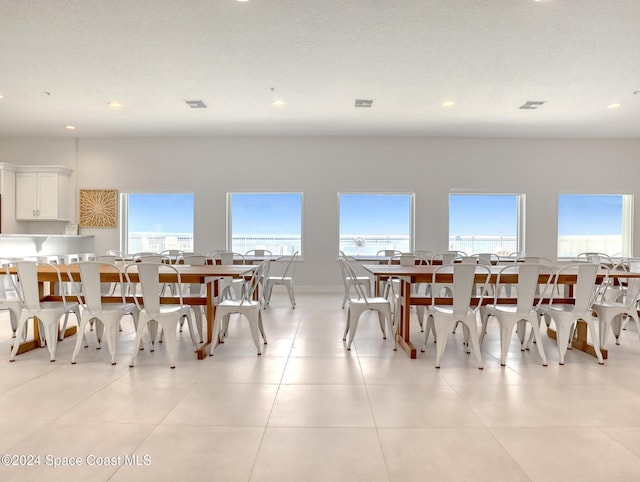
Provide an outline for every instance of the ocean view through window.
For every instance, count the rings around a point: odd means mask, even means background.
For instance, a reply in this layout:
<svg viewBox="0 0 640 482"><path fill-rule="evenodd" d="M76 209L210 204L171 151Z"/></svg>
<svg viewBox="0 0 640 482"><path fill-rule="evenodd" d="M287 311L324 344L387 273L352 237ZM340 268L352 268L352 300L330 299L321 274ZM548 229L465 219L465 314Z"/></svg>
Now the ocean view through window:
<svg viewBox="0 0 640 482"><path fill-rule="evenodd" d="M339 217L339 245L338 249L346 254L355 256L374 255L379 251L385 249L392 249L405 252L413 250L413 194L355 193L338 193Z"/></svg>
<svg viewBox="0 0 640 482"><path fill-rule="evenodd" d="M506 256L511 253L524 251L524 236L522 223L524 208L524 195L514 194L451 193L449 197L449 249L463 251L469 254L480 253L490 253L502 256Z"/></svg>
<svg viewBox="0 0 640 482"><path fill-rule="evenodd" d="M122 250L129 253L144 252L159 252L170 249L176 249L184 251L194 251L193 233L194 229L194 195L190 193L124 193L120 195L122 223Z"/></svg>
<svg viewBox="0 0 640 482"><path fill-rule="evenodd" d="M302 193L228 193L229 246L232 251L242 253L255 249L266 249L275 254L283 255L292 254L298 251L302 255L302 215L303 197Z"/></svg>
<svg viewBox="0 0 640 482"><path fill-rule="evenodd" d="M612 257L625 257L631 255L632 249L633 196L628 194L559 194L558 199L558 257L573 257L583 252L597 252L604 253Z"/></svg>

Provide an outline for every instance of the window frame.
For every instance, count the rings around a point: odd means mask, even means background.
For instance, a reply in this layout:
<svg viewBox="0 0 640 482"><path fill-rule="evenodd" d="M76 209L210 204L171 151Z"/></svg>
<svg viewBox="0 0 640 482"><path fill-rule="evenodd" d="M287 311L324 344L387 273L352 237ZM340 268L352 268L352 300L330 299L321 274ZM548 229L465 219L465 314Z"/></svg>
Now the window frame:
<svg viewBox="0 0 640 482"><path fill-rule="evenodd" d="M516 248L513 252L526 253L526 193L508 192L462 191L451 190L448 194L448 218L447 241L447 245L451 250L451 242L452 238L451 227L451 196L511 196L515 197L516 203Z"/></svg>
<svg viewBox="0 0 640 482"><path fill-rule="evenodd" d="M226 200L227 204L226 215L226 249L233 250L233 224L232 199L233 195L292 195L296 194L300 196L300 247L298 251L298 259L303 259L304 247L304 193L301 191L286 191L232 191L226 193ZM280 254L272 250L271 249L274 255ZM292 255L293 253L287 253L287 255Z"/></svg>
<svg viewBox="0 0 640 482"><path fill-rule="evenodd" d="M370 192L342 191L337 193L337 244L338 252L342 251L341 237L342 239L341 226L341 204L340 200L342 195L379 196L409 196L409 228L408 239L409 247L408 251L410 252L415 249L415 198L416 196L414 192L399 191L385 192L378 191ZM363 255L359 255L364 257L376 255L375 254Z"/></svg>

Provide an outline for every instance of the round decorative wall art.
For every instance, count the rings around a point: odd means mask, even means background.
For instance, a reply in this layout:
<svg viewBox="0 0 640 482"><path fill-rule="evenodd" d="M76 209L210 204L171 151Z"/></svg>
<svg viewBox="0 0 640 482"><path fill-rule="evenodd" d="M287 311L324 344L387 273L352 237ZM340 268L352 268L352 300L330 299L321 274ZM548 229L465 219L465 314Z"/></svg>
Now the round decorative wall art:
<svg viewBox="0 0 640 482"><path fill-rule="evenodd" d="M80 210L79 223L80 227L117 227L117 190L91 190L81 189L79 206Z"/></svg>

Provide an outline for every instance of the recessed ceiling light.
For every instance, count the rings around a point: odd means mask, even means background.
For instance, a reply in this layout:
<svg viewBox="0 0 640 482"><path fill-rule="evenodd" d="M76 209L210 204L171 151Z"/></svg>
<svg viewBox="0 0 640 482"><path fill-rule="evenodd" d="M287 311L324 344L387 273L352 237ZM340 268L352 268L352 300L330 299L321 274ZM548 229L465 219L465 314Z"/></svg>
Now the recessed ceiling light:
<svg viewBox="0 0 640 482"><path fill-rule="evenodd" d="M442 103L442 107L451 107L455 105L456 103L453 101L445 101Z"/></svg>
<svg viewBox="0 0 640 482"><path fill-rule="evenodd" d="M284 100L280 99L277 99L273 101L272 104L274 107L284 107L286 104Z"/></svg>
<svg viewBox="0 0 640 482"><path fill-rule="evenodd" d="M4 97L1 93L0 95L0 99L1 101Z"/></svg>
<svg viewBox="0 0 640 482"><path fill-rule="evenodd" d="M121 102L117 101L111 101L107 104L109 108L110 109L114 110L118 110L122 109L123 105Z"/></svg>
<svg viewBox="0 0 640 482"><path fill-rule="evenodd" d="M72 125L64 125L65 129L72 131L76 130L76 127Z"/></svg>
<svg viewBox="0 0 640 482"><path fill-rule="evenodd" d="M623 105L620 103L614 103L607 105L607 108L610 109L616 109L621 107Z"/></svg>

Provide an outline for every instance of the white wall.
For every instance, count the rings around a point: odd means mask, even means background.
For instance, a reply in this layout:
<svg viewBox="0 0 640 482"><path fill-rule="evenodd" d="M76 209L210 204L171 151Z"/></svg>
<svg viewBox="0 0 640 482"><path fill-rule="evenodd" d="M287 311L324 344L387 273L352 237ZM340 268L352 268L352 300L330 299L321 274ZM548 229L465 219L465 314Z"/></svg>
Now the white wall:
<svg viewBox="0 0 640 482"><path fill-rule="evenodd" d="M526 249L528 254L555 257L556 249L557 193L562 192L589 193L635 193L640 171L640 140L584 140L381 137L212 137L203 138L79 139L76 152L70 153L65 139L55 151L49 143L42 141L42 151L36 145L2 147L8 141L0 140L0 161L7 162L47 155L47 149L61 154L53 163L74 167L75 197L78 189L113 189L143 192L195 192L195 250L200 251L223 248L226 241L226 193L233 191L299 191L304 193L304 262L297 272L300 285L325 286L340 283L336 261L338 225L337 212L337 192L416 192L416 249L447 250L448 232L448 192L453 189L493 192L526 193ZM81 229L81 234L96 235L96 252L119 246L119 231L115 229ZM634 223L634 253L640 256L640 223ZM7 151L12 151L12 159L5 156Z"/></svg>

